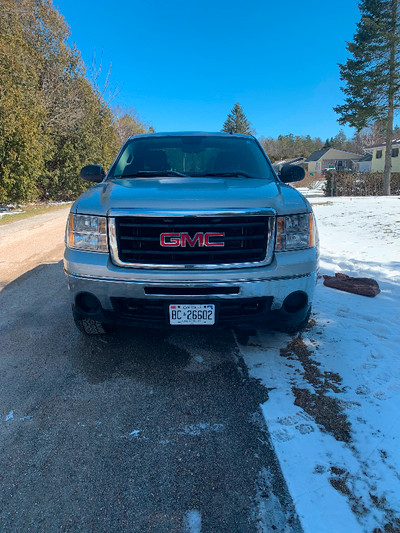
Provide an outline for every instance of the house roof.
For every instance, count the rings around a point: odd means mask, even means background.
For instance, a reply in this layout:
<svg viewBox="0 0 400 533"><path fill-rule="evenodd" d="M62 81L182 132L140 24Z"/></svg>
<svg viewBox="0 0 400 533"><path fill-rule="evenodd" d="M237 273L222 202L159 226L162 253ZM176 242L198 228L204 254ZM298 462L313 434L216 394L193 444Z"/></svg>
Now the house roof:
<svg viewBox="0 0 400 533"><path fill-rule="evenodd" d="M314 152L304 161L305 163L317 161L321 159L328 151L333 150L334 150L343 154L346 154L350 156L354 156L355 155L361 157L361 154L354 153L334 148L335 147L331 147L329 148L325 148L318 150ZM343 158L346 159L351 159L351 157L347 157L349 158Z"/></svg>
<svg viewBox="0 0 400 533"><path fill-rule="evenodd" d="M365 156L358 160L358 162L372 161L372 154L369 153L365 155Z"/></svg>
<svg viewBox="0 0 400 533"><path fill-rule="evenodd" d="M305 158L303 157L296 157L298 158L276 161L272 164L275 165L294 164L298 164L304 162Z"/></svg>
<svg viewBox="0 0 400 533"><path fill-rule="evenodd" d="M376 148L384 148L386 147L386 143L378 143L380 144L375 144L368 147L369 149ZM392 146L399 146L400 144L400 138L396 138L392 140Z"/></svg>
<svg viewBox="0 0 400 533"><path fill-rule="evenodd" d="M309 162L318 161L326 152L330 150L330 148L324 148L313 152L304 162Z"/></svg>

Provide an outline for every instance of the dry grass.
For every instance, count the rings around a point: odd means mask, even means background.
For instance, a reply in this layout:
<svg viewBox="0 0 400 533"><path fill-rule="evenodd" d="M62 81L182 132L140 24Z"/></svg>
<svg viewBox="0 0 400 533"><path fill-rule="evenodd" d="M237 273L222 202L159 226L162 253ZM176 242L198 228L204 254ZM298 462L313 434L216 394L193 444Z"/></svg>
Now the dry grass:
<svg viewBox="0 0 400 533"><path fill-rule="evenodd" d="M3 215L0 219L0 226L8 224L16 221L25 219L34 216L66 208L71 206L72 202L68 203L58 204L30 204L26 206L21 206L15 209L15 213L7 214Z"/></svg>
<svg viewBox="0 0 400 533"><path fill-rule="evenodd" d="M292 391L295 397L295 405L300 407L307 413L326 431L335 437L336 440L348 443L351 439L351 427L340 403L336 398L327 395L328 391L336 393L342 392L341 383L341 378L338 374L331 372L322 372L319 368L320 364L312 358L312 352L305 344L301 336L291 340L286 348L281 349L281 356L291 359L296 359L301 363L303 370L302 374L306 382L312 386L315 392L311 392L310 390L293 386Z"/></svg>
<svg viewBox="0 0 400 533"><path fill-rule="evenodd" d="M318 176L311 176L309 172L306 171L304 179L300 181L293 184L294 188L308 187L317 181L321 181L325 179L325 177Z"/></svg>

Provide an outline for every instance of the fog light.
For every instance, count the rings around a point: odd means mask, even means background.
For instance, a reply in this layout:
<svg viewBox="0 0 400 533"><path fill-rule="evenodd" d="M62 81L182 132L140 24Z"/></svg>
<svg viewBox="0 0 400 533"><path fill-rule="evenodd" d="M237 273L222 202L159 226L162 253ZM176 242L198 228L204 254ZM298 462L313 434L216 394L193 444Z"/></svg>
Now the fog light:
<svg viewBox="0 0 400 533"><path fill-rule="evenodd" d="M76 306L83 311L87 313L95 313L102 307L97 297L89 293L80 293L76 298Z"/></svg>
<svg viewBox="0 0 400 533"><path fill-rule="evenodd" d="M308 303L308 298L307 294L301 291L295 291L286 297L283 303L283 307L286 312L291 313L295 313L304 308Z"/></svg>

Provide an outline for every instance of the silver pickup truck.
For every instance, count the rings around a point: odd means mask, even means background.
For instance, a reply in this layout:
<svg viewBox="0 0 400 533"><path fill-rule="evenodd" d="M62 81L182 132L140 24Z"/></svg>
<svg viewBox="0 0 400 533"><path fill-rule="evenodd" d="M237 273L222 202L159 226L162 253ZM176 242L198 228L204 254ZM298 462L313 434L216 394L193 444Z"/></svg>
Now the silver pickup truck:
<svg viewBox="0 0 400 533"><path fill-rule="evenodd" d="M295 165L283 166L278 177L259 142L251 136L225 133L161 133L133 136L126 141L107 174L99 164L82 168L81 177L97 184L82 194L72 206L67 225L64 264L75 323L86 334L107 333L117 324L160 327L201 326L257 329L263 327L294 332L304 327L308 321L318 268L318 237L314 217L309 203L300 193L285 183L302 180L305 170Z"/></svg>

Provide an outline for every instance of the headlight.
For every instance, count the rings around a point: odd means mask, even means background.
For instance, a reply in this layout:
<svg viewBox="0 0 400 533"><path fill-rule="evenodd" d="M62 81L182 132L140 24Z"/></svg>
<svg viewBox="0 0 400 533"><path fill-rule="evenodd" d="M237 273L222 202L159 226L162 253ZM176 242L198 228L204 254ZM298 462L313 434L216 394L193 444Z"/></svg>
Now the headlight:
<svg viewBox="0 0 400 533"><path fill-rule="evenodd" d="M313 214L308 214L295 215L278 217L277 222L276 251L288 251L304 249L316 246L317 237L317 233L315 221Z"/></svg>
<svg viewBox="0 0 400 533"><path fill-rule="evenodd" d="M108 252L107 229L106 217L93 216L85 215L81 215L70 213L66 230L66 245L70 248L101 252Z"/></svg>

